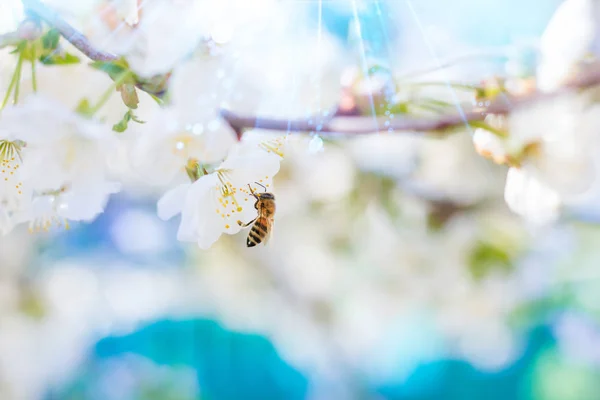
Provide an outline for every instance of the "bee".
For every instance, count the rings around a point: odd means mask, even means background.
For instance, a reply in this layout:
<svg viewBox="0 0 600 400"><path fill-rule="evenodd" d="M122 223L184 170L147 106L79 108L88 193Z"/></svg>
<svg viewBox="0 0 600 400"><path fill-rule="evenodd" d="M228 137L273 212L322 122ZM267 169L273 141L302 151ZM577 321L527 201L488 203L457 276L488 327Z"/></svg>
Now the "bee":
<svg viewBox="0 0 600 400"><path fill-rule="evenodd" d="M256 193L249 184L248 185L252 194L256 200L254 207L257 209L258 213L257 217L244 225L241 221L237 221L240 226L246 227L252 224L246 243L247 247L253 247L262 242L262 243L266 244L272 232L276 207L275 202L275 196L267 191L266 187L256 182L257 185L261 186L265 189L265 193Z"/></svg>

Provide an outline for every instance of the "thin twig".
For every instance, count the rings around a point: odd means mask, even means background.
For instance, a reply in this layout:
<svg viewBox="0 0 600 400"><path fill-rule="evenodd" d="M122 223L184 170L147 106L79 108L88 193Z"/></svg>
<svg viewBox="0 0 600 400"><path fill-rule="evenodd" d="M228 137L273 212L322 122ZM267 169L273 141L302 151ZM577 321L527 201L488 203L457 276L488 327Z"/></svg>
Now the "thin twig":
<svg viewBox="0 0 600 400"><path fill-rule="evenodd" d="M61 35L75 47L93 61L112 61L118 59L116 55L98 50L91 43L83 34L74 28L68 23L57 13L38 0L22 0L23 5L26 10L38 16L51 26L58 30Z"/></svg>

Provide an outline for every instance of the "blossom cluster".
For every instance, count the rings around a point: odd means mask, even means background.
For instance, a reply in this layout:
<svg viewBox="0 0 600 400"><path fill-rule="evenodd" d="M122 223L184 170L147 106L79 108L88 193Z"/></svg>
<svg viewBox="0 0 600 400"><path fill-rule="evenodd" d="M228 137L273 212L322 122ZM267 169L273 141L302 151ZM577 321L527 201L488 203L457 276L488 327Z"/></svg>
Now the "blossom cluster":
<svg viewBox="0 0 600 400"><path fill-rule="evenodd" d="M3 314L23 296L39 297L46 308L43 323L71 330L59 338L71 361L84 336L106 331L107 321L130 327L173 311L215 313L229 327L266 333L294 364L332 376L348 367L382 381L401 363L422 363L407 348L398 348L398 337L427 334L443 339L421 353L443 352L445 356L465 358L483 368L498 368L518 357L520 344L509 319L563 284L596 276L596 234L587 232L592 258L554 274L569 240L561 225L547 226L568 213L598 203L598 108L595 90L564 91L454 129L416 135L391 128L396 120L435 119L468 107L482 107L538 91L551 95L588 67L587 58L595 34L585 0L567 1L544 33L536 73L473 86L469 72L456 72L451 83L443 70L428 71L426 81L406 82L379 64L365 71L323 28L307 29L302 11L283 1L105 0L47 0L42 2L83 32L95 51L114 56L90 61L48 22L19 16L11 27L2 16L19 14L21 1L5 0L0 6L0 65L0 228L0 263L13 271L32 251L30 246L42 236L23 233L59 229L98 218L118 192L153 199L152 216L140 211L111 215L110 234L120 257L157 263L171 233L167 220L179 219L176 238L186 244L186 262L197 268L166 269L96 266L93 257L59 262L34 279L40 292L25 288L18 271L0 275ZM277 199L274 238L267 249L242 250L244 225L257 218L256 195L271 191ZM22 331L38 329L32 322L19 329L20 319L2 331L3 349L26 349L37 341L23 339ZM20 350L0 352L0 363L8 377L34 375L36 370L6 362ZM372 118L375 113L384 129L363 135L336 135ZM314 131L291 132L260 129L264 117L290 128L299 120L313 127ZM221 115L222 108L257 118L244 129L234 129ZM578 301L596 310L592 285ZM536 243L523 221L544 227ZM559 15L587 21L576 30L564 29L570 22ZM342 132L318 131L335 118Z"/></svg>
<svg viewBox="0 0 600 400"><path fill-rule="evenodd" d="M93 48L115 56L84 66L81 54L71 47L50 23L25 18L7 38L2 73L7 76L0 120L0 157L2 164L0 188L0 228L4 235L23 222L33 231L48 230L54 225L68 227L71 221L91 221L102 212L110 196L120 191L125 175L161 188L157 215L165 220L181 214L179 240L197 242L201 248L209 248L223 232L233 235L256 216L256 191L273 190L273 177L278 171L289 135L234 131L218 114L224 108L282 118L327 118L336 106L343 112L384 114L388 119L420 109L420 114L434 117L451 105L438 90L439 99L418 98L418 94L391 84L384 73L341 73L342 53L333 40L318 36L315 57L296 57L313 49L309 30L286 27L291 11L273 0L262 0L251 6L240 0L229 0L211 8L202 2L157 0L141 7L136 0L111 2L97 0L82 3L80 8L70 10L73 25L80 25ZM474 131L473 140L478 153L508 166L504 199L514 212L537 224L555 220L565 206L591 201L595 189L598 116L593 92L568 94L515 109L510 115L491 115ZM581 63L589 47L583 46L557 65L556 46L543 45L537 80L540 90L556 90ZM557 16L549 26L542 42L548 43L566 23ZM61 84L67 77L82 86L82 93L67 93ZM361 153L386 140L372 138L350 150ZM55 1L43 3L63 13L70 2ZM476 91L468 94L484 102L497 95ZM418 150L406 142L401 149L418 159ZM266 51L275 40L284 53L275 55ZM394 157L383 170L404 169ZM441 195L474 199L466 191L456 196L442 188ZM305 151L322 146L322 138L315 137ZM384 143L373 159L388 150ZM31 63L30 77L23 65ZM233 6L238 10L233 15L227 11ZM437 180L446 180L440 171ZM23 4L42 4L32 0Z"/></svg>
<svg viewBox="0 0 600 400"><path fill-rule="evenodd" d="M244 112L259 110L289 88L278 71L295 74L298 98L306 97L315 84L313 70L329 73L329 59L290 63L285 57L274 58L268 73L256 60L260 41L275 39L289 27L256 24L256 20L290 13L273 1L248 8L243 1L223 2L222 6L208 7L200 2L178 2L159 0L141 8L135 1L111 2L91 2L69 11L77 16L72 23L85 25L84 32L95 47L118 55L118 60L83 65L80 54L61 38L55 29L40 22L26 20L16 27L16 43L6 46L11 53L2 55L8 83L0 117L0 155L3 181L0 185L0 227L4 235L21 223L27 223L31 231L51 230L54 226L68 228L73 221L92 221L104 210L110 195L119 192L126 177L160 188L164 195L158 200L157 215L165 220L181 213L179 240L197 242L201 248L209 248L223 232L233 234L256 217L256 192L273 191L272 182L284 154L286 136L247 132L238 143L235 133L218 115L223 106ZM305 47L290 50L291 57L307 48L308 41L298 41L286 33L285 39ZM280 107L280 116L299 116L297 108ZM228 18L227 7L246 7L234 19ZM58 1L44 3L59 10L69 4ZM319 95L319 106L327 107L332 100ZM70 93L75 81L80 80L81 93ZM26 28L32 32L30 39L21 34ZM250 36L237 33L249 29L254 33ZM22 66L31 63L31 74ZM69 90L65 92L65 79L69 79ZM324 41L324 47L333 48L331 42ZM301 84L310 77L312 85ZM312 112L309 105L302 115ZM162 34L168 26L170 36Z"/></svg>

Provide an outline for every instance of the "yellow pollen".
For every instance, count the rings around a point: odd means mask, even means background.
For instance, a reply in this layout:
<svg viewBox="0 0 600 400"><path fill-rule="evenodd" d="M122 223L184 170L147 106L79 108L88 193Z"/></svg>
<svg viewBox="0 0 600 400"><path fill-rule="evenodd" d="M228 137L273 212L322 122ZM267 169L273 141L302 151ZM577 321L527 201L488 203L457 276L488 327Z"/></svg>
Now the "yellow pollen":
<svg viewBox="0 0 600 400"><path fill-rule="evenodd" d="M227 224L226 226L225 224L225 228L228 229L231 227Z"/></svg>
<svg viewBox="0 0 600 400"><path fill-rule="evenodd" d="M238 212L241 212L243 208L240 206L238 206L237 209Z"/></svg>
<svg viewBox="0 0 600 400"><path fill-rule="evenodd" d="M28 231L31 233L44 231L48 232L53 225L59 228L64 226L65 231L69 229L69 224L66 218L60 217L56 215L50 216L43 216L36 219L30 222Z"/></svg>
<svg viewBox="0 0 600 400"><path fill-rule="evenodd" d="M261 142L261 147L264 149L268 152L272 152L278 155L283 158L284 156L282 152L280 150L280 146L278 146L276 142L275 146L270 143L264 142L262 144Z"/></svg>

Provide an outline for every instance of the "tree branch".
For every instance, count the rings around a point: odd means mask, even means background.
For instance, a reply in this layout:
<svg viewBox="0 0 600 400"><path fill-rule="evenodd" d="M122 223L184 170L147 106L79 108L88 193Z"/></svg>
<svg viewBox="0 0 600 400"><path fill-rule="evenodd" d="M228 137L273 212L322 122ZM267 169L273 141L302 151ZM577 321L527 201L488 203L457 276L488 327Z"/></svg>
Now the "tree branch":
<svg viewBox="0 0 600 400"><path fill-rule="evenodd" d="M56 12L49 8L39 0L21 0L25 10L37 16L56 29L68 41L75 47L93 61L112 61L118 59L117 55L95 49L91 42L80 32L74 28L68 23Z"/></svg>
<svg viewBox="0 0 600 400"><path fill-rule="evenodd" d="M471 109L458 114L448 114L433 118L429 117L406 117L393 119L385 118L375 118L371 116L345 116L337 114L319 126L318 117L299 120L293 120L264 118L257 116L242 116L228 110L220 110L221 116L233 129L240 138L245 129L255 128L291 132L315 132L327 134L367 134L391 130L395 132L424 132L439 131L464 125L477 121L483 121L488 114L508 114L516 109L528 106L541 101L546 101L567 93L600 85L600 64L596 63L588 65L577 75L567 82L558 90L551 92L536 92L523 96L500 96L484 109Z"/></svg>
<svg viewBox="0 0 600 400"><path fill-rule="evenodd" d="M231 111L223 109L219 113L233 129L240 138L244 129L254 128L292 132L315 132L327 134L366 134L378 132L399 131L425 132L442 130L467 124L471 121L482 121L488 113L506 114L510 108L507 102L498 102L484 111L478 110L472 110L459 114L442 115L436 118L429 118L407 117L390 120L389 118L375 118L371 116L336 116L321 124L316 117L299 120L275 119L252 116L241 116Z"/></svg>
<svg viewBox="0 0 600 400"><path fill-rule="evenodd" d="M537 92L521 97L503 96L484 109L472 109L455 114L442 115L438 117L407 117L391 119L369 116L345 115L341 112L337 112L327 119L316 117L299 120L276 119L257 116L243 116L224 109L219 112L240 138L245 129L255 128L291 132L316 132L330 135L341 134L366 134L391 130L397 132L423 132L440 131L468 124L473 121L483 121L488 114L507 114L518 108L549 99L576 90L600 85L600 68L597 63L588 65L561 88L555 92L547 93ZM116 55L95 49L91 42L62 18L59 14L49 8L39 0L22 0L25 9L58 30L61 35L90 59L96 61L110 61L118 59Z"/></svg>

